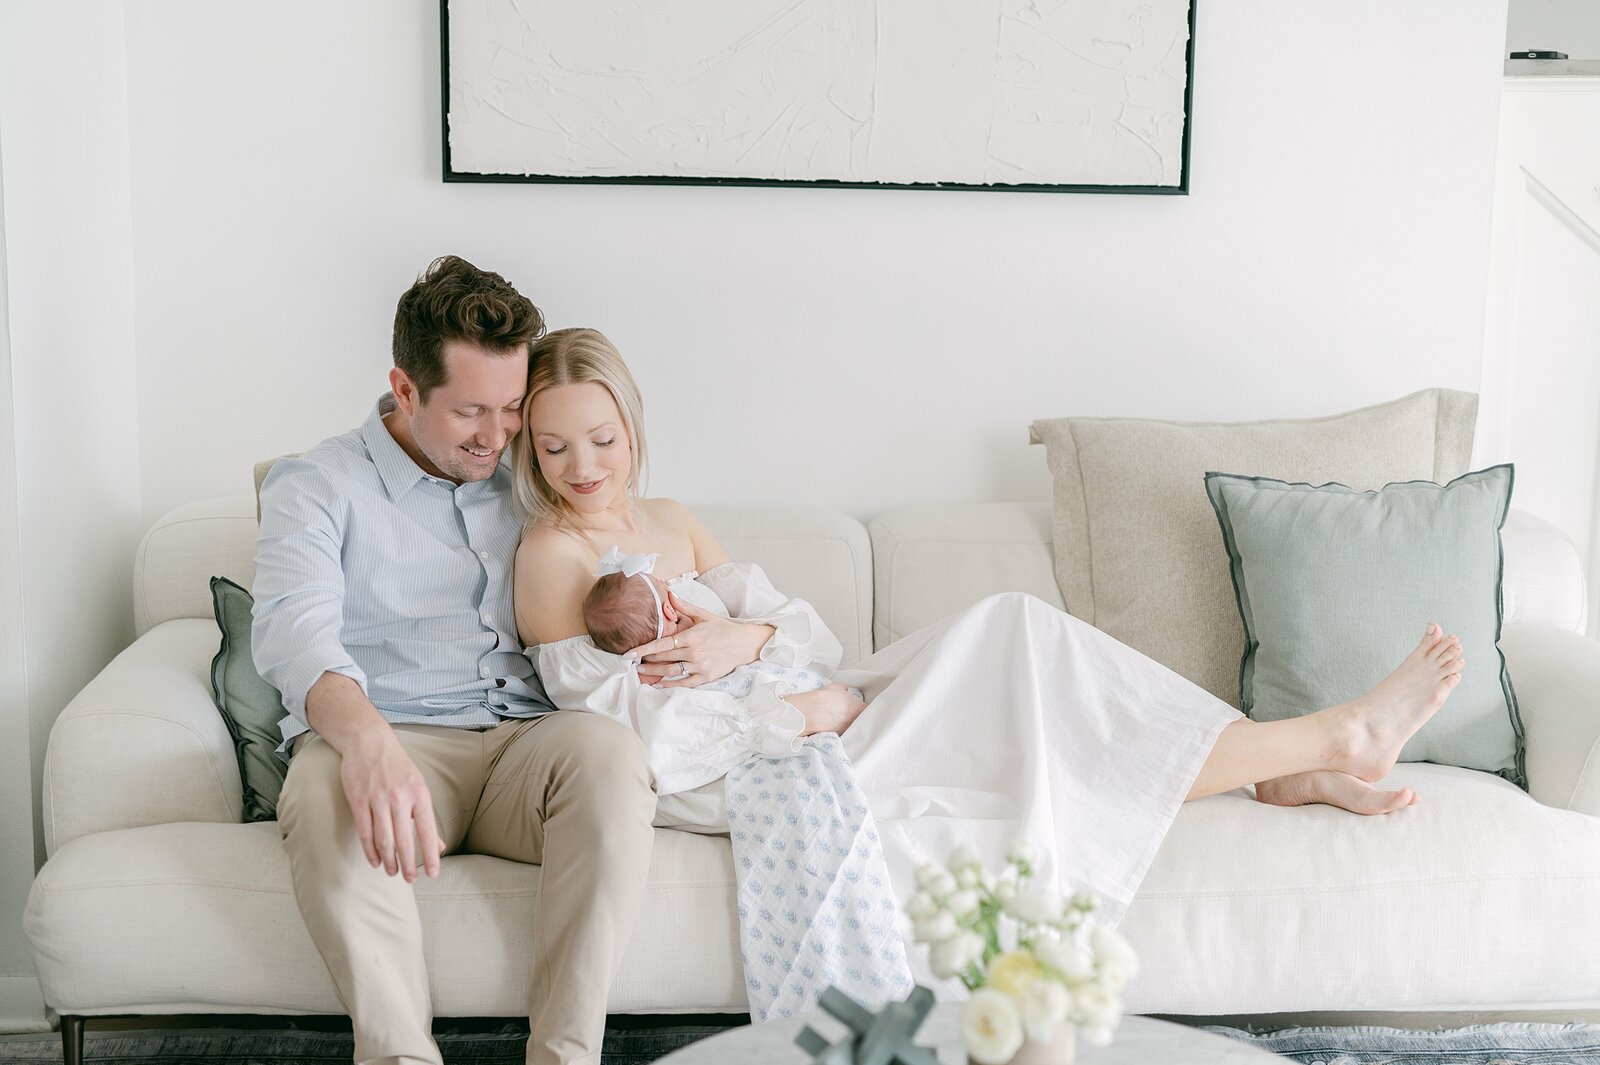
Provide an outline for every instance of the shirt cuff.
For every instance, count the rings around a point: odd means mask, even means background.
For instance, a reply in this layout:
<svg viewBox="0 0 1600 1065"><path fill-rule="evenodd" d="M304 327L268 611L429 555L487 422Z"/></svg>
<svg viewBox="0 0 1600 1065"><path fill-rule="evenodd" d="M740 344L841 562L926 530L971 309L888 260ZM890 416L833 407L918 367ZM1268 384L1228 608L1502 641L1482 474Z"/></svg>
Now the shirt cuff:
<svg viewBox="0 0 1600 1065"><path fill-rule="evenodd" d="M279 693L287 715L278 723L283 740L276 752L284 759L288 761L290 745L297 736L311 729L304 703L310 690L324 673L332 673L350 678L360 686L364 695L368 695L366 674L352 662L330 665L303 663L291 664L285 672L289 675Z"/></svg>
<svg viewBox="0 0 1600 1065"><path fill-rule="evenodd" d="M802 610L768 617L745 619L753 623L771 625L775 630L771 638L767 640L758 655L760 661L782 666L797 667L811 664L810 646L813 638L813 627L810 615Z"/></svg>

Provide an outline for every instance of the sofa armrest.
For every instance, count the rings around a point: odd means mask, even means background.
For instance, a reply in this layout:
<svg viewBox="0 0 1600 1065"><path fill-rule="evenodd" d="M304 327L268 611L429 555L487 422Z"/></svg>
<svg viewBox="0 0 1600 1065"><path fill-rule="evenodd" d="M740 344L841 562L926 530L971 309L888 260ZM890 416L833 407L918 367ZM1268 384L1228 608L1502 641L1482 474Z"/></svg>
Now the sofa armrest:
<svg viewBox="0 0 1600 1065"><path fill-rule="evenodd" d="M1501 645L1512 680L1525 732L1527 773L1532 797L1544 804L1600 817L1600 643L1565 629L1543 624L1508 624L1503 627Z"/></svg>
<svg viewBox="0 0 1600 1065"><path fill-rule="evenodd" d="M108 830L183 821L238 822L242 816L242 784L231 736L212 699L209 669L220 640L214 620L176 619L153 627L111 662L65 708L51 730L45 761L43 796L44 827L49 854L77 837Z"/></svg>

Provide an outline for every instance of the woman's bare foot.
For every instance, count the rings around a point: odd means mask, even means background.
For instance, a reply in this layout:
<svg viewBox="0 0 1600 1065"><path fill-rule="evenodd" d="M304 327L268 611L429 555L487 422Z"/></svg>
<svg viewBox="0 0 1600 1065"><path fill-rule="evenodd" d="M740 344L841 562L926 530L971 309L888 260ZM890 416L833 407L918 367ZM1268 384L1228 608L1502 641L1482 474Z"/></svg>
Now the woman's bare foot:
<svg viewBox="0 0 1600 1065"><path fill-rule="evenodd" d="M1312 771L1261 782L1256 785L1256 796L1260 802L1287 807L1314 804L1326 804L1367 816L1387 814L1417 803L1417 795L1408 788L1391 791L1379 790L1369 783L1345 773L1334 771Z"/></svg>
<svg viewBox="0 0 1600 1065"><path fill-rule="evenodd" d="M1439 710L1458 683L1465 664L1457 637L1444 635L1438 625L1430 624L1420 643L1391 674L1365 695L1327 711L1334 727L1335 749L1331 767L1368 782L1382 779L1391 771L1405 743Z"/></svg>

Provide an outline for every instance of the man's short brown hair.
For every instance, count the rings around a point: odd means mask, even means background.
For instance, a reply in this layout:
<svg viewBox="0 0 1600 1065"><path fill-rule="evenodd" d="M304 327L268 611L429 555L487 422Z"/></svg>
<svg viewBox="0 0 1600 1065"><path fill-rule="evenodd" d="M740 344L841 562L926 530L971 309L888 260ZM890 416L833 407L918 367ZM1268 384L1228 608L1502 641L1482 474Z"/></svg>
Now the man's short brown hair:
<svg viewBox="0 0 1600 1065"><path fill-rule="evenodd" d="M497 273L482 270L458 256L448 255L435 259L398 301L393 332L393 363L411 378L422 401L447 378L442 347L451 340L466 341L493 352L514 355L544 334L544 320L538 308Z"/></svg>

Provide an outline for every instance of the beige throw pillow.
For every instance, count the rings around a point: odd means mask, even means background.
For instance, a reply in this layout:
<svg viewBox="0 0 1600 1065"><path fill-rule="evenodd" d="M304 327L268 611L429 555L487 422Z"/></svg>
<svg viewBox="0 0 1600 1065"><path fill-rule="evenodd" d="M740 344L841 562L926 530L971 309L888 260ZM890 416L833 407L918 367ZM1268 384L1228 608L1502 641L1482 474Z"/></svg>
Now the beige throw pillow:
<svg viewBox="0 0 1600 1065"><path fill-rule="evenodd" d="M1044 444L1053 480L1053 534L1056 578L1068 611L1181 674L1234 706L1240 704L1239 673L1245 639L1222 537L1206 493L1205 473L1214 471L1320 485L1334 481L1361 490L1376 490L1391 482L1411 480L1450 481L1468 469L1477 407L1475 394L1433 388L1391 402L1325 418L1237 423L1194 423L1125 418L1066 418L1035 421L1030 430L1031 442Z"/></svg>

